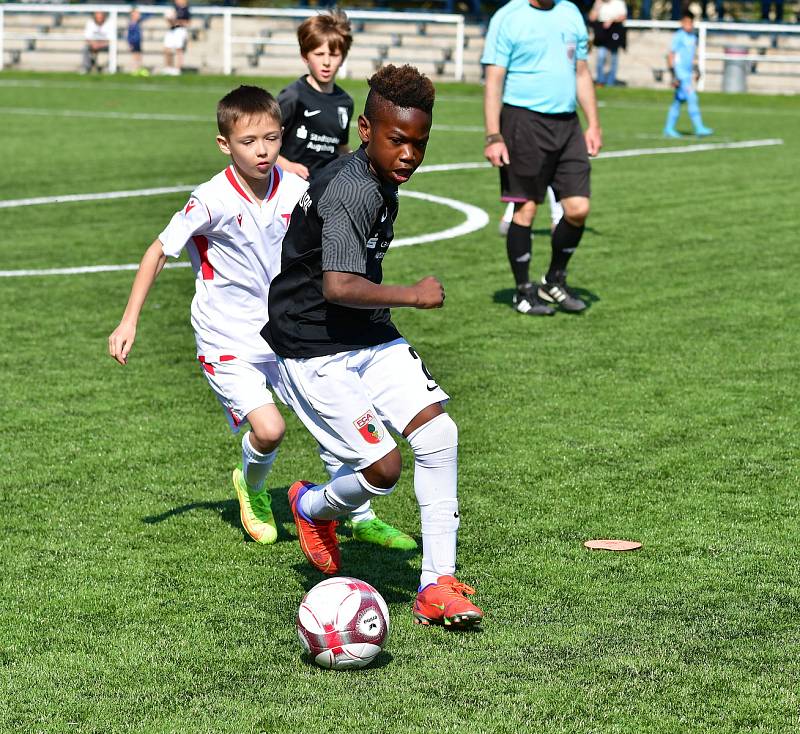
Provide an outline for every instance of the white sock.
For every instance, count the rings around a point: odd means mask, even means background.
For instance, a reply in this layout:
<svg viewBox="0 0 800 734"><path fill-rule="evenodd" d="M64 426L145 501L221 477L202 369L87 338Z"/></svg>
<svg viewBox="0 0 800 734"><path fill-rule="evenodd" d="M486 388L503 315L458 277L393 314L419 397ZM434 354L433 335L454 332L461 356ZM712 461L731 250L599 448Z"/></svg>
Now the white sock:
<svg viewBox="0 0 800 734"><path fill-rule="evenodd" d="M504 212L502 217L502 221L507 222L511 222L513 217L515 207L513 202L508 202L507 206Z"/></svg>
<svg viewBox="0 0 800 734"><path fill-rule="evenodd" d="M244 478L251 490L259 491L263 489L266 478L270 471L278 453L278 448L267 454L263 454L257 451L252 445L250 439L251 431L249 431L242 437L242 463Z"/></svg>
<svg viewBox="0 0 800 734"><path fill-rule="evenodd" d="M342 466L341 461L332 454L319 445L319 455L331 479L338 473ZM348 514L351 522L365 522L373 519L377 516L371 508L371 503L368 501Z"/></svg>
<svg viewBox="0 0 800 734"><path fill-rule="evenodd" d="M393 488L385 489L377 488L370 485L360 472L356 472L347 466L343 466L340 470L328 483L305 492L299 503L299 510L307 519L328 521L350 512L359 507L374 494L388 494Z"/></svg>
<svg viewBox="0 0 800 734"><path fill-rule="evenodd" d="M350 521L354 523L366 522L376 518L376 514L371 507L371 502L367 501L362 505L351 512L350 511L349 517Z"/></svg>
<svg viewBox="0 0 800 734"><path fill-rule="evenodd" d="M563 216L563 208L559 201L556 199L555 194L552 188L548 186L547 193L550 209L552 226L555 226L559 223Z"/></svg>
<svg viewBox="0 0 800 734"><path fill-rule="evenodd" d="M445 412L431 420L408 436L408 441L414 451L415 461L414 485L421 516L423 555L420 588L436 582L440 576L455 574L457 534L460 520L459 516L457 494L457 455L458 433L457 426Z"/></svg>

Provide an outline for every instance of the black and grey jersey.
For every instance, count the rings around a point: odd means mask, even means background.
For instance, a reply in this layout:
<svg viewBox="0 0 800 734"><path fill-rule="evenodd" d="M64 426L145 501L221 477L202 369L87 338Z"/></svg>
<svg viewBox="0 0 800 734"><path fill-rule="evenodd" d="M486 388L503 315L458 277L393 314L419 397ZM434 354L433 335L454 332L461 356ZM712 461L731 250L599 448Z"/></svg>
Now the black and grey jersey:
<svg viewBox="0 0 800 734"><path fill-rule="evenodd" d="M398 212L397 186L382 183L371 170L363 145L357 152L342 157L321 170L295 208L282 247L281 271L271 283L269 295L269 321L260 333L279 356L289 358L308 358L355 350L392 341L400 336L392 323L389 308L368 309L347 307L327 302L323 296L322 281L324 271L332 271L357 274L377 284L382 282L382 261L394 236L393 225Z"/></svg>
<svg viewBox="0 0 800 734"><path fill-rule="evenodd" d="M353 99L337 85L328 95L315 89L307 82L305 77L301 77L280 92L278 97L284 130L281 154L290 161L301 163L313 173L339 156L338 147L348 143L350 122L354 111Z"/></svg>

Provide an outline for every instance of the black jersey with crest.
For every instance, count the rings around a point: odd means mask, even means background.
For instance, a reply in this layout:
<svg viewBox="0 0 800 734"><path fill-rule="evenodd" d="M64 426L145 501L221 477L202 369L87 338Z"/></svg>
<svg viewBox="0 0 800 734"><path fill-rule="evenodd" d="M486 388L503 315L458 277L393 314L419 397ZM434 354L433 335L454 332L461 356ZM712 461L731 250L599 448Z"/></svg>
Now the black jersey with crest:
<svg viewBox="0 0 800 734"><path fill-rule="evenodd" d="M349 138L349 128L354 110L354 101L346 92L335 84L332 93L327 94L314 89L305 78L301 77L279 93L278 97L284 130L281 153L286 159L306 165L312 175L319 169L338 157L339 145L347 145Z"/></svg>
<svg viewBox="0 0 800 734"><path fill-rule="evenodd" d="M271 283L269 293L269 320L261 334L280 357L307 358L355 350L392 341L401 335L392 323L389 308L354 308L328 303L323 296L322 284L323 272L332 271L357 274L377 284L382 282L382 261L394 236L393 225L398 212L398 187L380 181L372 171L363 145L354 153L342 157L322 169L293 211L289 227L282 246L281 271Z"/></svg>

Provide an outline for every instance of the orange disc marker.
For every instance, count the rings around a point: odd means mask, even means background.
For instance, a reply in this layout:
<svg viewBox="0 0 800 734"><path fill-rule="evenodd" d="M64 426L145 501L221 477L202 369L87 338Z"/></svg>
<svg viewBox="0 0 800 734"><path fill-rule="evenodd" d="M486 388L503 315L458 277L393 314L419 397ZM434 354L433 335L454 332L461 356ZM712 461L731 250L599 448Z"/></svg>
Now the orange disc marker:
<svg viewBox="0 0 800 734"><path fill-rule="evenodd" d="M642 543L637 541L633 541L614 539L596 539L586 541L583 545L587 548L597 550L620 551L629 551L638 549L642 547Z"/></svg>

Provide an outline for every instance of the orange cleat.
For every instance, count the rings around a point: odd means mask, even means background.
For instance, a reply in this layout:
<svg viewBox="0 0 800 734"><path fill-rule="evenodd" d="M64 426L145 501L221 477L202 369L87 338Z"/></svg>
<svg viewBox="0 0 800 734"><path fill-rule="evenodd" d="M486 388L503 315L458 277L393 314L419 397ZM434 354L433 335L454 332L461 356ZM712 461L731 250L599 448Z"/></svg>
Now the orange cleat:
<svg viewBox="0 0 800 734"><path fill-rule="evenodd" d="M430 584L418 593L414 604L413 613L416 623L425 625L436 624L442 624L447 627L464 629L479 624L483 617L483 612L466 598L466 594L474 594L476 589L458 581L454 576L440 576L435 584Z"/></svg>
<svg viewBox="0 0 800 734"><path fill-rule="evenodd" d="M338 573L340 565L340 557L338 541L335 531L337 524L336 520L310 522L300 512L298 506L299 499L308 487L316 486L311 483L303 481L298 481L291 485L288 492L289 503L295 522L302 551L311 564L326 575L334 575Z"/></svg>

